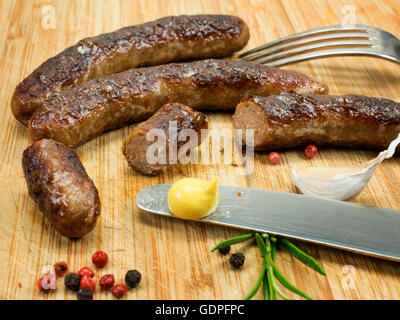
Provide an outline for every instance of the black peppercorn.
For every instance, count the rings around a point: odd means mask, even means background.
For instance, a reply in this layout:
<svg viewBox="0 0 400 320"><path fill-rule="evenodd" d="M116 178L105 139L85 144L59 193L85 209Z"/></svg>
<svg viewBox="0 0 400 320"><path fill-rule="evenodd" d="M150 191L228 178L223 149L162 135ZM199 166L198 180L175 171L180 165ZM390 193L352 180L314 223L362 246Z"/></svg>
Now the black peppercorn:
<svg viewBox="0 0 400 320"><path fill-rule="evenodd" d="M238 253L232 254L229 260L231 265L235 268L237 269L241 267L244 263L245 259L245 256L241 253L240 252Z"/></svg>
<svg viewBox="0 0 400 320"><path fill-rule="evenodd" d="M218 250L221 255L226 255L230 252L230 248L231 249L229 245L228 246L220 248Z"/></svg>
<svg viewBox="0 0 400 320"><path fill-rule="evenodd" d="M90 290L86 288L82 288L84 289L80 289L77 295L78 300L93 300L93 292Z"/></svg>
<svg viewBox="0 0 400 320"><path fill-rule="evenodd" d="M75 273L70 273L66 275L64 282L65 285L68 289L76 292L79 291L80 287L81 276Z"/></svg>
<svg viewBox="0 0 400 320"><path fill-rule="evenodd" d="M141 279L141 274L136 270L130 270L126 273L125 277L125 281L128 287L133 289L134 288L138 285Z"/></svg>

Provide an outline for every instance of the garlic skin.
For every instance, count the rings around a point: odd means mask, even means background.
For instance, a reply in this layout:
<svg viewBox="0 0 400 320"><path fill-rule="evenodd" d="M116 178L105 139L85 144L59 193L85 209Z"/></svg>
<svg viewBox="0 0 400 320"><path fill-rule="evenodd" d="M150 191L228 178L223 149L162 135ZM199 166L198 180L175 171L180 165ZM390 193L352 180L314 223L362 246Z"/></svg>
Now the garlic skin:
<svg viewBox="0 0 400 320"><path fill-rule="evenodd" d="M387 150L383 151L375 158L369 161L353 167L345 167L315 168L311 167L307 168L293 168L291 172L291 179L298 189L305 195L328 199L341 200L348 200L360 194L372 177L375 170L382 161L393 156L397 146L400 142L400 133L397 138L391 142Z"/></svg>

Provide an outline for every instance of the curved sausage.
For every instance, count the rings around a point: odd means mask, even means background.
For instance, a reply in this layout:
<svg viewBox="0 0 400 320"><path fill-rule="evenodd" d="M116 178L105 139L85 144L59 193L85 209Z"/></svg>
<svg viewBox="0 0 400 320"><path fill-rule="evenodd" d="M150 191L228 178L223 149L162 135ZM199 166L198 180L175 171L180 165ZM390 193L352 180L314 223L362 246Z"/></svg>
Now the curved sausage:
<svg viewBox="0 0 400 320"><path fill-rule="evenodd" d="M139 124L127 138L123 141L122 151L130 166L142 174L153 176L163 173L170 165L169 151L172 145L175 151L179 151L180 147L188 141L179 138L179 134L189 129L196 134L197 145L201 144L201 129L208 129L208 121L204 114L195 111L189 107L178 103L169 103L160 108L154 115L144 122ZM159 152L165 152L165 163L149 163L147 156L147 152L150 145L155 142L149 141L147 136L153 129L159 129L165 136L164 142ZM175 133L170 134L170 127L176 125ZM176 134L176 138L171 137Z"/></svg>
<svg viewBox="0 0 400 320"><path fill-rule="evenodd" d="M385 149L400 131L400 104L387 99L369 97L358 95L332 96L298 94L294 92L289 92L268 97L253 97L242 101L237 107L233 121L234 129L254 129L254 144L255 150L261 150L289 148L310 144L344 147L362 147L372 149Z"/></svg>
<svg viewBox="0 0 400 320"><path fill-rule="evenodd" d="M74 238L82 237L93 229L101 210L101 205L97 189L87 174L79 159L74 151L53 140L42 140L33 144L23 152L22 166L30 195L38 205L40 209L59 233L67 237Z"/></svg>
<svg viewBox="0 0 400 320"><path fill-rule="evenodd" d="M62 90L88 80L139 66L157 65L174 61L209 58L214 58L228 56L244 47L249 40L249 30L244 21L237 17L226 15L195 15L193 16L173 16L134 26L126 27L116 31L84 39L43 63L18 85L12 98L11 105L13 113L20 122L26 125L34 112L44 101L47 96L53 92Z"/></svg>
<svg viewBox="0 0 400 320"><path fill-rule="evenodd" d="M169 102L177 102L188 105L197 110L218 110L233 111L241 99L254 95L266 96L291 89L306 93L327 93L327 86L303 74L248 62L238 62L212 59L186 63L176 63L146 68L131 69L123 72L92 80L81 84L73 88L52 95L46 101L35 113L30 121L28 128L30 137L35 141L45 138L52 138L70 147L74 147L106 131L118 128L130 123L146 119L156 112L161 106Z"/></svg>

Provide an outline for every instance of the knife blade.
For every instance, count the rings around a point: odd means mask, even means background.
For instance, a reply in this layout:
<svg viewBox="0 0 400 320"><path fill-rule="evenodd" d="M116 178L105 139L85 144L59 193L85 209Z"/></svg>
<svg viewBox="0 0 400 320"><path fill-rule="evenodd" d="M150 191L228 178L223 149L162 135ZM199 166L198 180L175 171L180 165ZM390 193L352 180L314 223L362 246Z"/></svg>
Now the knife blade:
<svg viewBox="0 0 400 320"><path fill-rule="evenodd" d="M198 221L267 233L347 250L363 254L396 261L400 261L400 211L341 201L322 199L296 194L249 188L226 186L219 186L220 194L220 203L215 213ZM147 212L174 217L169 210L167 196L171 184L158 184L143 189L137 194L136 203L139 208Z"/></svg>

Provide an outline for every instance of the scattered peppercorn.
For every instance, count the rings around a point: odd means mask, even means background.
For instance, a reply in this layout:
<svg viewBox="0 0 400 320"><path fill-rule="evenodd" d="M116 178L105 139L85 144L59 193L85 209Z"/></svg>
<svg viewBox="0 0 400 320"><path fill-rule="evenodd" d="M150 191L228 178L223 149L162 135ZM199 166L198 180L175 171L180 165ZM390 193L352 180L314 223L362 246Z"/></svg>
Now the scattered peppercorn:
<svg viewBox="0 0 400 320"><path fill-rule="evenodd" d="M128 289L124 284L116 284L111 290L113 296L119 299L127 293Z"/></svg>
<svg viewBox="0 0 400 320"><path fill-rule="evenodd" d="M95 274L93 270L90 268L86 266L82 268L78 271L78 276L79 274L82 278L85 275L89 276L93 278Z"/></svg>
<svg viewBox="0 0 400 320"><path fill-rule="evenodd" d="M268 156L268 160L269 160L271 164L278 164L281 160L281 155L280 157L279 153L275 152L271 152Z"/></svg>
<svg viewBox="0 0 400 320"><path fill-rule="evenodd" d="M314 145L309 145L305 148L304 152L305 156L310 159L314 158L318 153L318 150L316 146Z"/></svg>
<svg viewBox="0 0 400 320"><path fill-rule="evenodd" d="M39 278L37 283L38 287L38 288L41 292L46 293L50 292L51 288L51 279L48 274L45 275Z"/></svg>
<svg viewBox="0 0 400 320"><path fill-rule="evenodd" d="M64 262L58 262L54 264L55 272L57 277L61 277L65 275L67 273L68 269L68 265Z"/></svg>
<svg viewBox="0 0 400 320"><path fill-rule="evenodd" d="M80 289L77 295L78 300L93 300L93 292L90 290L86 288L82 288L84 289Z"/></svg>
<svg viewBox="0 0 400 320"><path fill-rule="evenodd" d="M245 259L245 257L242 253L238 252L240 253L236 253L232 254L229 260L231 265L235 268L237 269L241 267L244 263Z"/></svg>
<svg viewBox="0 0 400 320"><path fill-rule="evenodd" d="M92 292L94 291L96 287L96 283L94 279L91 277L87 275L84 275L81 279L80 283L80 287L82 288L86 288L92 291Z"/></svg>
<svg viewBox="0 0 400 320"><path fill-rule="evenodd" d="M67 288L68 289L76 292L79 291L80 287L81 276L75 273L70 273L68 274L67 274L64 280L64 283Z"/></svg>
<svg viewBox="0 0 400 320"><path fill-rule="evenodd" d="M108 256L106 252L102 251L98 251L94 253L92 257L92 261L95 266L99 268L103 268L108 262Z"/></svg>
<svg viewBox="0 0 400 320"><path fill-rule="evenodd" d="M103 276L102 277L99 281L99 286L104 290L110 290L114 285L114 276L111 274L107 274Z"/></svg>
<svg viewBox="0 0 400 320"><path fill-rule="evenodd" d="M136 270L130 270L126 273L125 277L125 281L128 287L132 288L132 289L136 287L139 283L141 279L141 273Z"/></svg>
<svg viewBox="0 0 400 320"><path fill-rule="evenodd" d="M231 248L228 244L228 246L220 248L218 250L221 255L227 255L230 251Z"/></svg>

